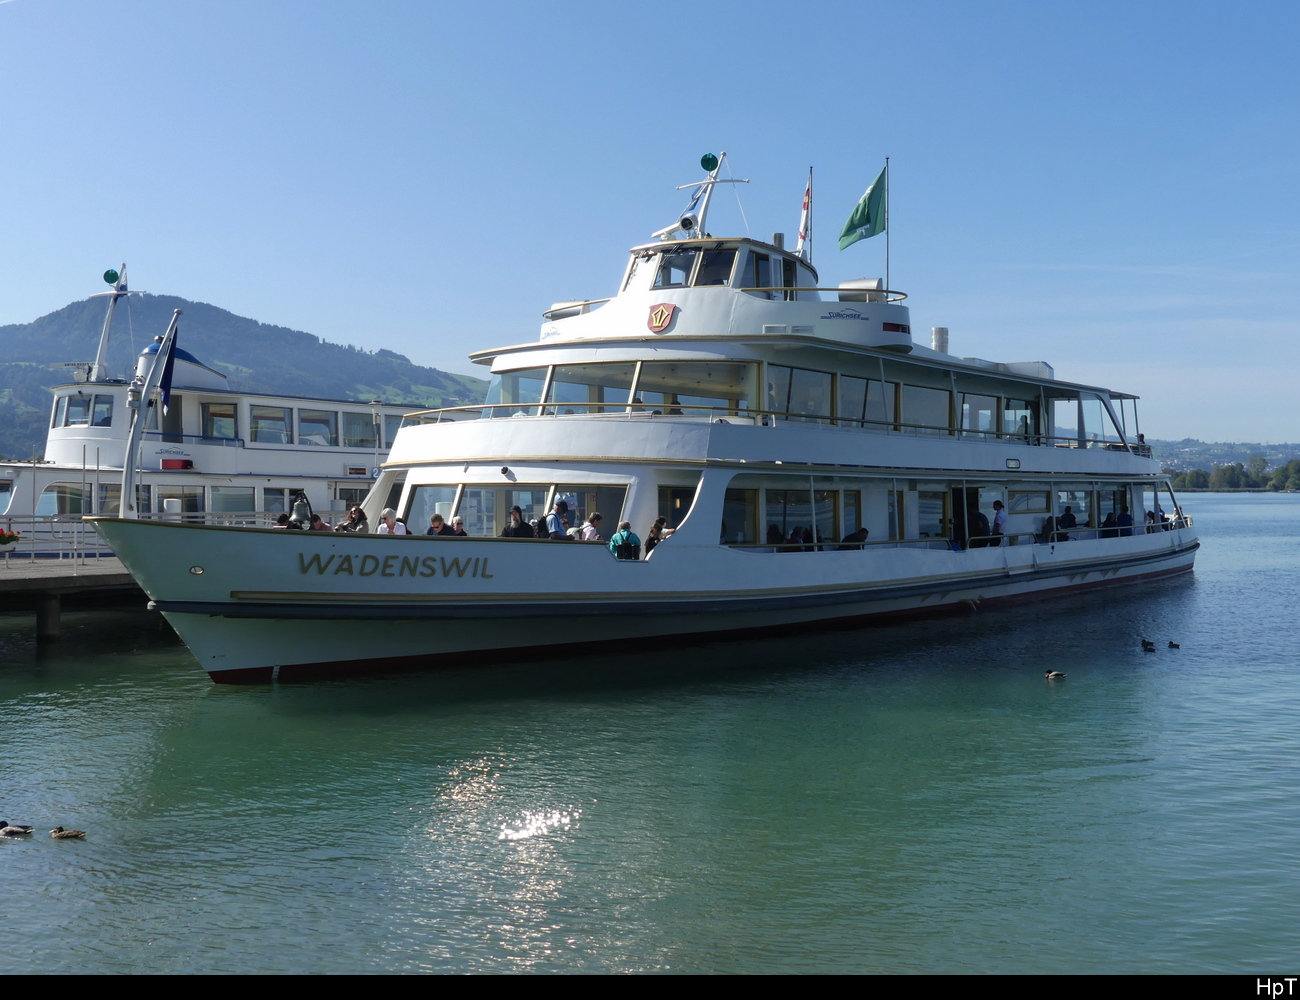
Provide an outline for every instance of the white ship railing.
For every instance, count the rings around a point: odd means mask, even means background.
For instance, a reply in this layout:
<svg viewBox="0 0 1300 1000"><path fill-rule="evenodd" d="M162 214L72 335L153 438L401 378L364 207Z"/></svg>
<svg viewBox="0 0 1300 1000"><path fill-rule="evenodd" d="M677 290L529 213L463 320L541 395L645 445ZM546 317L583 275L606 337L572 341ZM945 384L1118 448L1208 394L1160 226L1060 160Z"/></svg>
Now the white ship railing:
<svg viewBox="0 0 1300 1000"><path fill-rule="evenodd" d="M404 415L401 427L453 422L454 415L481 416L490 419L508 419L518 417L580 419L584 418L669 419L693 419L712 422L775 427L777 423L804 423L925 436L944 437L1074 449L1088 448L1132 453L1143 457L1151 457L1151 447L1145 444L1086 439L1082 441L1077 437L978 430L951 426L930 425L893 420L875 420L778 411L697 405L682 403L664 410L654 404L634 403L529 402L467 405L416 411Z"/></svg>

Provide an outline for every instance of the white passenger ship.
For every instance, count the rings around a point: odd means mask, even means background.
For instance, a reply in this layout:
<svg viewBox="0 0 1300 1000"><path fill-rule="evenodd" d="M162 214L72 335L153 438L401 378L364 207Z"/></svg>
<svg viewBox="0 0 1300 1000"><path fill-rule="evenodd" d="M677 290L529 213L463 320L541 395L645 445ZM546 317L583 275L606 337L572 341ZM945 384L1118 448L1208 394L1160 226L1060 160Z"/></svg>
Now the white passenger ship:
<svg viewBox="0 0 1300 1000"><path fill-rule="evenodd" d="M251 682L559 651L730 633L746 636L886 616L926 614L1152 580L1190 571L1199 541L1139 438L1134 396L1056 379L1047 363L1002 363L952 356L940 337L932 348L915 343L903 295L861 278L824 289L811 262L774 239L717 238L703 231L709 181L698 211L633 250L616 296L558 304L545 313L539 342L481 352L472 359L492 368L490 391L475 420L454 421L456 410L408 416L365 508L373 525L392 497L415 536L307 534L99 517L95 523L215 681ZM658 515L676 530L646 558L617 560L605 543L499 537L512 506L537 519L563 498L575 525L599 510L606 539L625 518L642 538ZM464 516L468 537L424 537L433 513ZM1002 536L987 538L973 509L995 524L995 500L1007 514Z"/></svg>
<svg viewBox="0 0 1300 1000"><path fill-rule="evenodd" d="M155 409L138 454L137 507L141 512L173 513L185 520L250 524L292 509L293 497L301 491L324 516L362 501L371 488L408 406L239 392L229 387L227 377L181 348L176 349L171 404L159 421ZM106 360L115 304L128 293L124 267L105 276L114 278L104 328L95 362L68 366L74 379L55 387L43 462L0 462L0 527L21 532L22 540L10 554L27 555L108 554L92 532L89 546L79 546L82 515L117 513L130 424L127 379L110 376ZM159 345L153 342L138 357L137 372L151 366Z"/></svg>

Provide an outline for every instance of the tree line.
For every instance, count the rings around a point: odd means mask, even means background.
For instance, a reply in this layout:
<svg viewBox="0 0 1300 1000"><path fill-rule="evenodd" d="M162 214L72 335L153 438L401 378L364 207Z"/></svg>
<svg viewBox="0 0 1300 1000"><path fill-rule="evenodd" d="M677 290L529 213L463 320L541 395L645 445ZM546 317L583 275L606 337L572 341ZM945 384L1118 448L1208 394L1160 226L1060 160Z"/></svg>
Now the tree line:
<svg viewBox="0 0 1300 1000"><path fill-rule="evenodd" d="M1256 455L1250 458L1248 462L1227 463L1213 466L1211 470L1195 469L1180 471L1169 468L1162 470L1170 476L1171 487L1175 490L1200 489L1215 491L1247 489L1276 491L1291 490L1300 490L1300 458L1294 458L1285 463L1280 463L1270 471L1265 457Z"/></svg>

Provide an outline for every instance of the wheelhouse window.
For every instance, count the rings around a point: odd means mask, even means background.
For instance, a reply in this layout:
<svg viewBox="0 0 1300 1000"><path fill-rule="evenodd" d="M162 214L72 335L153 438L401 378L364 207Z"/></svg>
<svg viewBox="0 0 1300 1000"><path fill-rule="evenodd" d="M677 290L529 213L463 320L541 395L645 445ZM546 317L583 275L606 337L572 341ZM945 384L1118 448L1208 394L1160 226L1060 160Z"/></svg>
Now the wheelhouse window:
<svg viewBox="0 0 1300 1000"><path fill-rule="evenodd" d="M703 251L699 271L695 282L696 286L721 286L729 284L736 255L736 249L722 249Z"/></svg>
<svg viewBox="0 0 1300 1000"><path fill-rule="evenodd" d="M751 250L747 252L745 264L741 279L741 287L749 289L766 289L772 287L772 265L770 255Z"/></svg>
<svg viewBox="0 0 1300 1000"><path fill-rule="evenodd" d="M548 371L547 367L493 374L489 384L483 416L487 418L530 414L535 412L534 405L540 403Z"/></svg>
<svg viewBox="0 0 1300 1000"><path fill-rule="evenodd" d="M337 412L311 409L299 409L298 414L299 443L306 445L328 447L338 447L338 416Z"/></svg>
<svg viewBox="0 0 1300 1000"><path fill-rule="evenodd" d="M111 426L113 405L113 396L97 394L94 398L91 426L102 427Z"/></svg>
<svg viewBox="0 0 1300 1000"><path fill-rule="evenodd" d="M663 288L684 287L688 284L692 270L699 254L697 250L691 249L664 252L661 256L654 283L654 288Z"/></svg>
<svg viewBox="0 0 1300 1000"><path fill-rule="evenodd" d="M89 425L92 402L91 397L78 395L67 397L68 402L64 426L84 426Z"/></svg>
<svg viewBox="0 0 1300 1000"><path fill-rule="evenodd" d="M232 439L237 438L236 403L201 403L202 436L206 438Z"/></svg>
<svg viewBox="0 0 1300 1000"><path fill-rule="evenodd" d="M293 444L291 409L259 405L252 405L250 409L250 437L253 442L272 444Z"/></svg>
<svg viewBox="0 0 1300 1000"><path fill-rule="evenodd" d="M348 412L344 411L343 419L344 446L348 448L365 449L375 449L378 445L375 417L369 413Z"/></svg>

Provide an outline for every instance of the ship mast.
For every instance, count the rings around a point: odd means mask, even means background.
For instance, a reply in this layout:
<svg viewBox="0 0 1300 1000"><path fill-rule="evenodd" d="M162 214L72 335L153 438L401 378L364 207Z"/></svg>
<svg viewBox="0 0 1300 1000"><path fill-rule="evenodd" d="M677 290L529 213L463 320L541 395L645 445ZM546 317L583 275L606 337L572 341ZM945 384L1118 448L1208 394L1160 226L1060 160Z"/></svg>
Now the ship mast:
<svg viewBox="0 0 1300 1000"><path fill-rule="evenodd" d="M718 156L708 153L701 158L701 165L709 174L704 180L677 186L676 190L696 189L687 207L682 213L677 222L654 233L654 237L661 240L673 239L673 234L680 231L688 237L702 235L714 186L719 183L749 183L749 179L718 179L717 174L727 155L725 151Z"/></svg>
<svg viewBox="0 0 1300 1000"><path fill-rule="evenodd" d="M107 356L112 322L117 302L121 298L132 293L127 286L127 273L126 264L122 263L120 271L110 269L104 273L104 280L113 287L113 291L98 293L89 297L109 297L108 309L103 326L95 360L88 375L87 381L95 382L105 380L108 374L107 367Z"/></svg>

